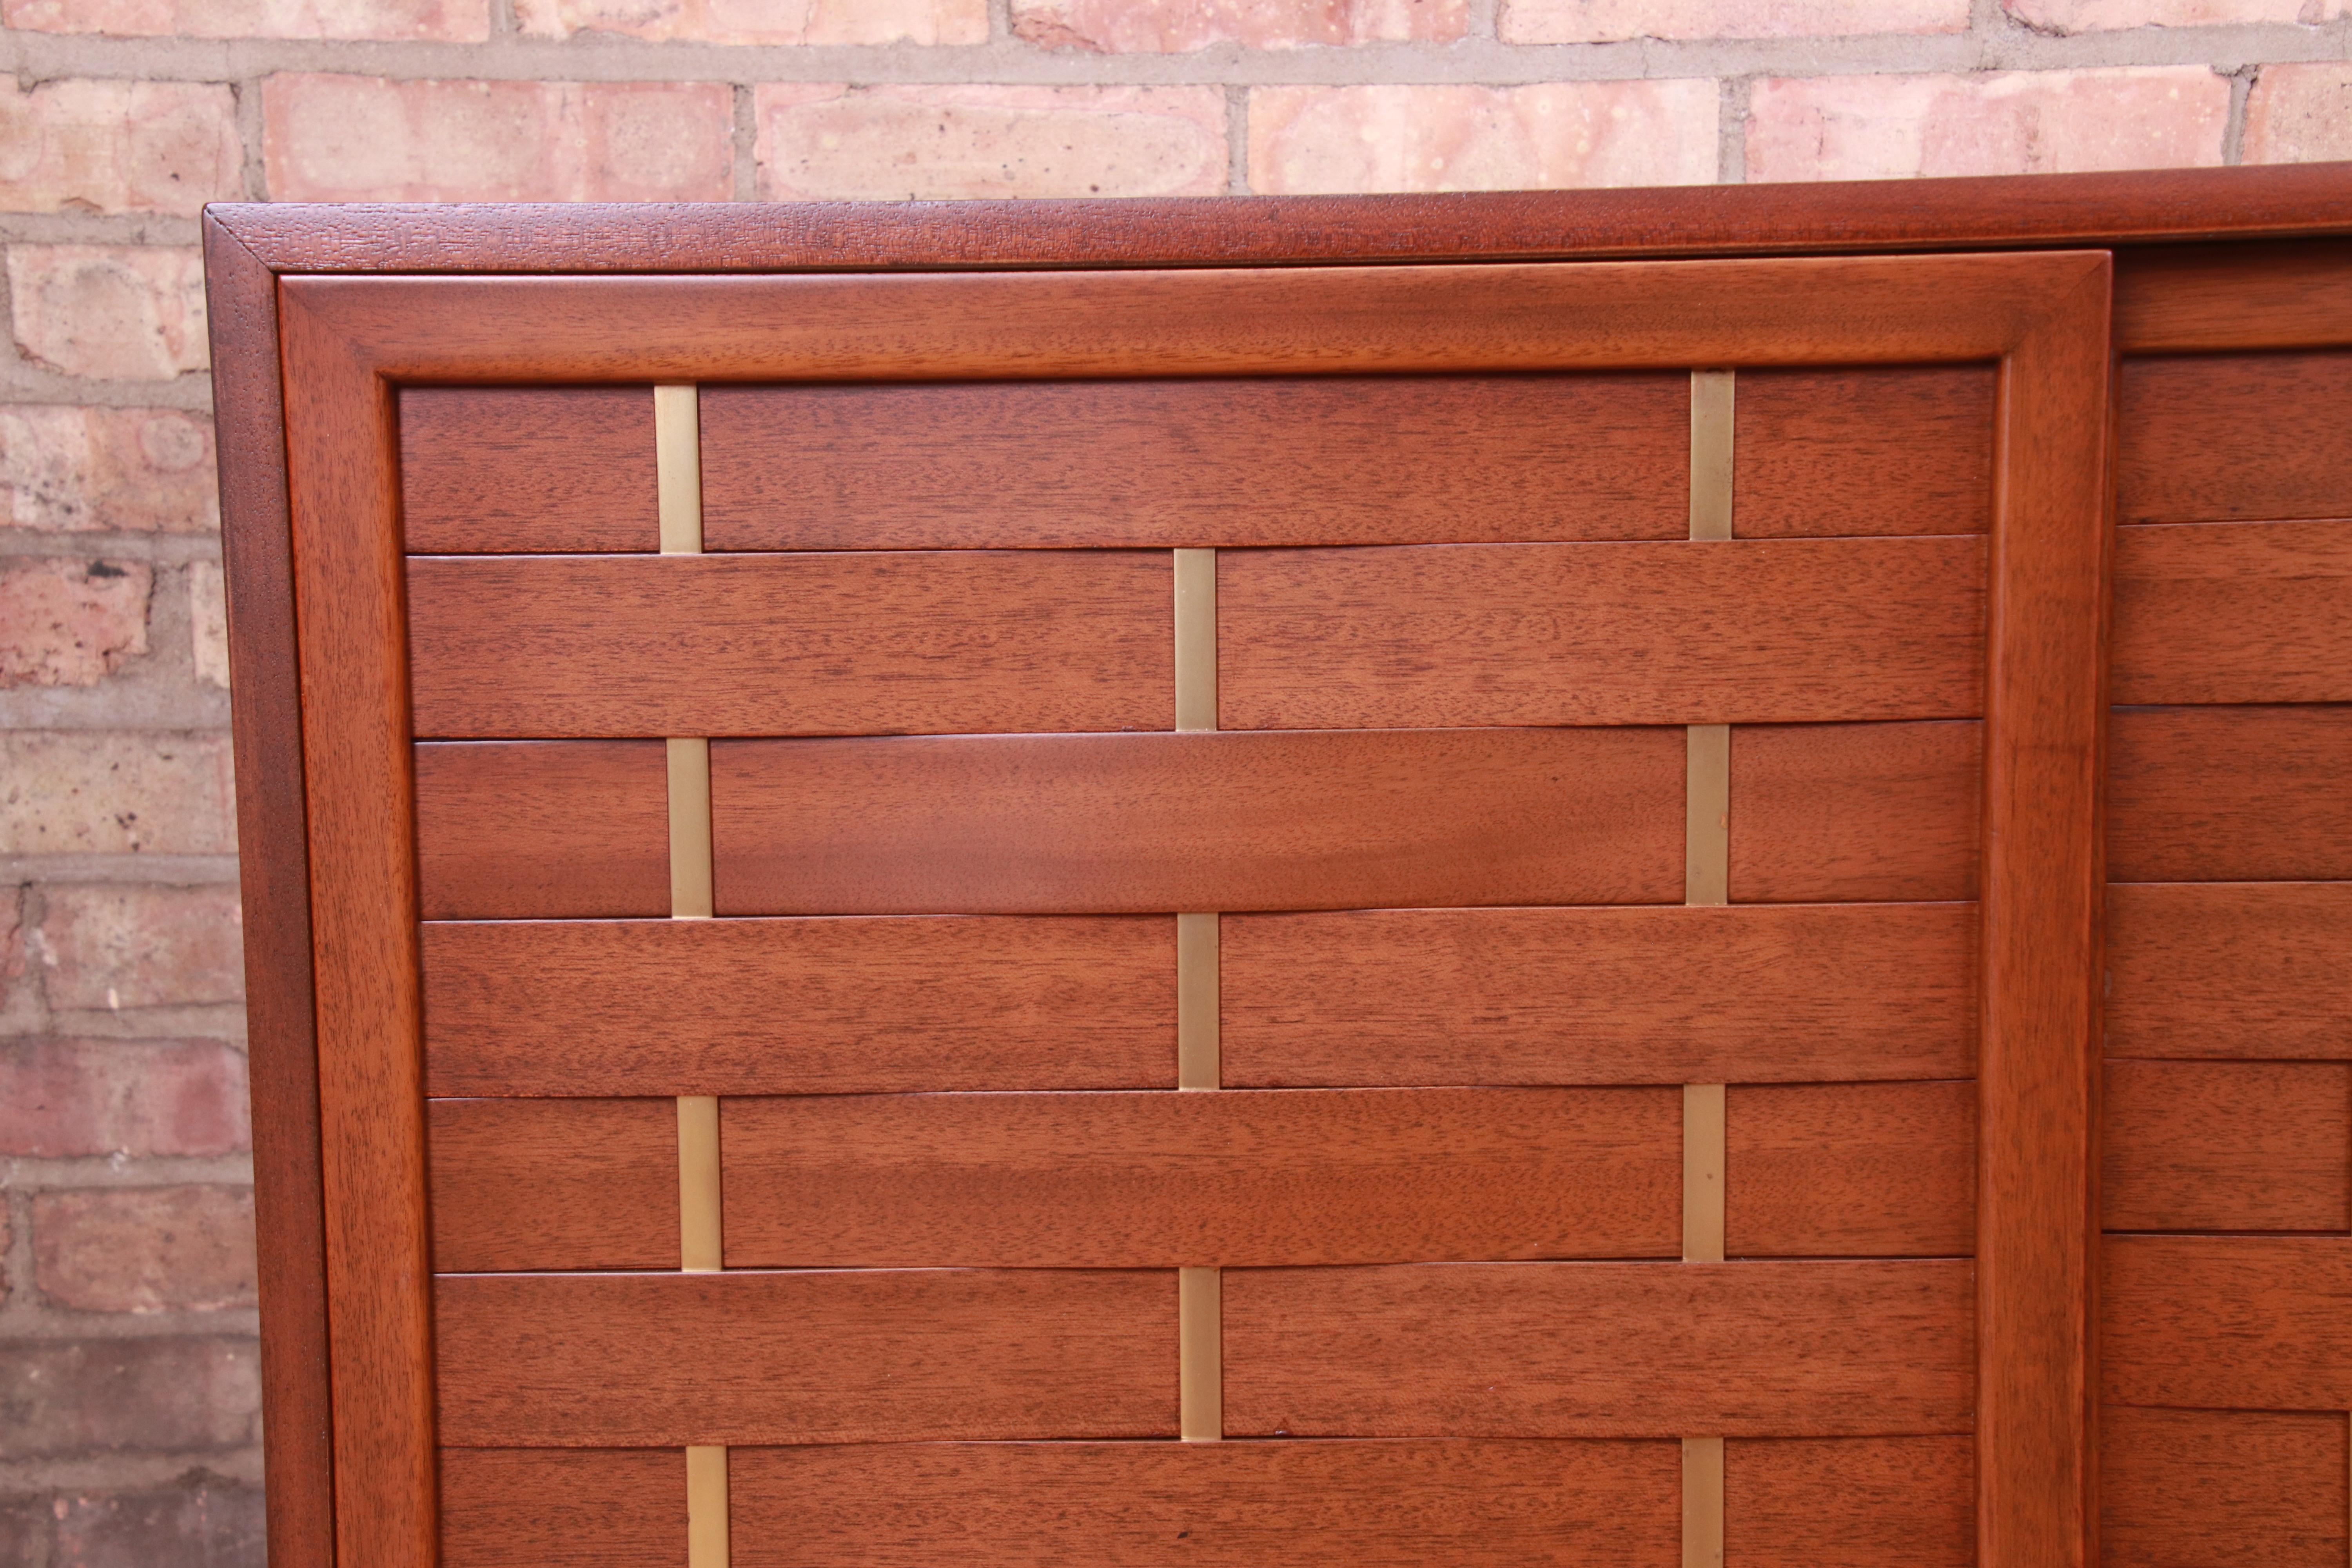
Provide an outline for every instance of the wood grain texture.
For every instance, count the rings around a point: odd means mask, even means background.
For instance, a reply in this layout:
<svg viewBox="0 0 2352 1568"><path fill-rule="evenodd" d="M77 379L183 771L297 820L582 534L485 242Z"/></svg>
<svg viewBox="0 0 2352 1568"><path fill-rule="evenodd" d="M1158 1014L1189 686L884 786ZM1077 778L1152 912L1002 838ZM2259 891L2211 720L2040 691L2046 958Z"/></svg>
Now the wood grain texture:
<svg viewBox="0 0 2352 1568"><path fill-rule="evenodd" d="M405 550L421 554L653 552L658 548L653 402L650 386L404 387L398 395L401 497Z"/></svg>
<svg viewBox="0 0 2352 1568"><path fill-rule="evenodd" d="M1990 365L1743 370L1738 375L1735 405L1735 534L1746 539L1902 534L1983 533L1990 524L1996 370Z"/></svg>
<svg viewBox="0 0 2352 1568"><path fill-rule="evenodd" d="M2352 706L2124 709L2112 718L2108 788L2108 873L2117 882L2313 880L2352 879Z"/></svg>
<svg viewBox="0 0 2352 1568"><path fill-rule="evenodd" d="M1219 557L1219 722L1231 729L1360 728L1493 724L1712 723L1972 717L1980 712L1985 542L1961 537L1420 546L1337 551L1251 551Z"/></svg>
<svg viewBox="0 0 2352 1568"><path fill-rule="evenodd" d="M572 1269L677 1268L679 1258L679 1153L676 1100L436 1100L427 1102L434 1268L443 1273Z"/></svg>
<svg viewBox="0 0 2352 1568"><path fill-rule="evenodd" d="M2207 1568L2217 1562L2330 1567L2346 1556L2347 1509L2347 1426L2342 1415L2109 1408L2101 1415L2104 1560L2116 1568Z"/></svg>
<svg viewBox="0 0 2352 1568"><path fill-rule="evenodd" d="M2107 1063L2104 1096L2104 1224L2113 1231L2339 1231L2352 1228L2352 1063L2127 1061Z"/></svg>
<svg viewBox="0 0 2352 1568"><path fill-rule="evenodd" d="M2102 1335L2105 1397L2111 1404L2204 1408L2344 1411L2352 1407L2352 1349L2341 1329L2352 1302L2352 1238L2300 1237L2109 1236L2105 1238Z"/></svg>
<svg viewBox="0 0 2352 1568"><path fill-rule="evenodd" d="M1978 889L1984 726L1970 721L1876 724L1738 727L1733 731L1729 894L1736 902L1942 900L1973 899Z"/></svg>
<svg viewBox="0 0 2352 1568"><path fill-rule="evenodd" d="M612 1447L867 1442L967 1438L1175 1436L1177 1421L1176 1283L1173 1272L919 1270L722 1274L440 1276L435 1287L442 1442L456 1447Z"/></svg>
<svg viewBox="0 0 2352 1568"><path fill-rule="evenodd" d="M1665 901L1680 899L1683 734L1669 729L1013 736L719 742L711 750L717 902L720 913L1129 912L1433 904Z"/></svg>
<svg viewBox="0 0 2352 1568"><path fill-rule="evenodd" d="M1430 1436L1852 1436L1968 1432L1976 1388L1971 1267L1963 1261L1881 1262L1465 1264L1359 1268L1232 1270L1224 1276L1224 1405L1226 1435Z"/></svg>
<svg viewBox="0 0 2352 1568"><path fill-rule="evenodd" d="M966 1090L1174 1088L1176 1053L1174 923L1157 917L983 918L428 923L422 931L426 1092L436 1095L815 1094Z"/></svg>
<svg viewBox="0 0 2352 1568"><path fill-rule="evenodd" d="M1897 1562L1908 1568L1975 1568L1975 1465L1972 1441L1964 1436L1850 1438L1740 1439L1727 1444L1725 1460L1725 1568L1878 1568Z"/></svg>
<svg viewBox="0 0 2352 1568"><path fill-rule="evenodd" d="M2118 253L2115 328L2117 347L2126 353L2157 353L2342 346L2352 337L2344 325L2352 308L2352 245L2340 237L2265 241L2243 237L2226 241L2137 248Z"/></svg>
<svg viewBox="0 0 2352 1568"><path fill-rule="evenodd" d="M275 278L242 242L207 216L203 222L211 356L219 400L215 405L231 671L241 900L259 1318L263 1440L273 1467L268 1497L267 1546L279 1563L329 1562L333 1550L333 1451L309 847L286 439Z"/></svg>
<svg viewBox="0 0 2352 1568"><path fill-rule="evenodd" d="M667 915L671 900L666 752L661 741L608 742L422 742L414 747L418 897L425 920Z"/></svg>
<svg viewBox="0 0 2352 1568"><path fill-rule="evenodd" d="M2352 521L2149 525L2117 530L2111 698L2126 704L2326 702L2352 699Z"/></svg>
<svg viewBox="0 0 2352 1568"><path fill-rule="evenodd" d="M440 1453L440 1568L510 1568L518 1563L561 1563L562 1568L688 1568L686 1466L680 1450L444 1448Z"/></svg>
<svg viewBox="0 0 2352 1568"><path fill-rule="evenodd" d="M1223 547L1560 539L1669 539L1680 533L1687 446L1687 377L1674 374L966 384L907 386L709 387L702 395L706 542L720 551L1096 546Z"/></svg>
<svg viewBox="0 0 2352 1568"><path fill-rule="evenodd" d="M2352 354L2340 352L2130 358L2122 362L2116 482L2118 516L2126 523L2352 517L2352 458L2339 439L2343 409L2352 401Z"/></svg>
<svg viewBox="0 0 2352 1568"><path fill-rule="evenodd" d="M1223 1268L1509 1258L1675 1256L1680 1200L1680 1095L1670 1089L1300 1089L1297 1090L887 1096L731 1100L723 1104L729 1267Z"/></svg>
<svg viewBox="0 0 2352 1568"><path fill-rule="evenodd" d="M1766 1082L1958 1077L1973 1071L1975 910L1960 904L1366 910L1295 915L1232 915L1222 920L1221 973L1224 1081L1230 1088L1433 1084Z"/></svg>
<svg viewBox="0 0 2352 1568"><path fill-rule="evenodd" d="M1437 1562L1496 1568L1605 1562L1637 1568L1671 1568L1678 1562L1675 1451L1665 1443L1297 1442L1179 1444L1024 1443L737 1449L730 1455L736 1568L961 1568L977 1563L1104 1563L1255 1568L1268 1562L1409 1568Z"/></svg>
<svg viewBox="0 0 2352 1568"><path fill-rule="evenodd" d="M415 557L407 563L415 732L451 738L811 734L1169 729L1172 724L1171 563L1166 553L958 552L769 555Z"/></svg>
<svg viewBox="0 0 2352 1568"><path fill-rule="evenodd" d="M1976 1084L1964 1080L1945 1082L1732 1086L1727 1094L1726 1247L1734 1257L1946 1257L1971 1255L1976 1247Z"/></svg>
<svg viewBox="0 0 2352 1568"><path fill-rule="evenodd" d="M2109 994L2105 1019L2105 1049L2111 1058L2303 1058L2340 1059L2352 1048L2352 883L2186 884L2116 884L2108 892Z"/></svg>

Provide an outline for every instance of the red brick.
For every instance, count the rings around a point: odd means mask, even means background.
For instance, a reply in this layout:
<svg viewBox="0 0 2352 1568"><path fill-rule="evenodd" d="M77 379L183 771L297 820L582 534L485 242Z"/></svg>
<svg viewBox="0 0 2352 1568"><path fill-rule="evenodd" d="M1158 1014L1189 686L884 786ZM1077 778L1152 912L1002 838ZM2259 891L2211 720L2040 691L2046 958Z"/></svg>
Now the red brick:
<svg viewBox="0 0 2352 1568"><path fill-rule="evenodd" d="M10 27L51 32L226 38L241 37L480 41L488 38L488 0L0 0L0 12Z"/></svg>
<svg viewBox="0 0 2352 1568"><path fill-rule="evenodd" d="M169 1564L190 1568L262 1568L265 1555L265 1519L262 1490L198 1469L164 1490L69 1495L57 1500L57 1568L163 1568Z"/></svg>
<svg viewBox="0 0 2352 1568"><path fill-rule="evenodd" d="M235 851L232 745L226 736L71 731L0 732L0 854L104 853L228 854Z"/></svg>
<svg viewBox="0 0 2352 1568"><path fill-rule="evenodd" d="M1467 0L1013 0L1013 28L1017 37L1045 48L1095 52L1183 52L1229 43L1255 48L1284 48L1396 41L1453 42L1464 37L1467 27Z"/></svg>
<svg viewBox="0 0 2352 1568"><path fill-rule="evenodd" d="M1260 194L1486 190L1695 184L1713 181L1717 166L1718 92L1713 80L1628 80L1545 84L1507 89L1467 86L1282 87L1254 89L1249 98L1249 186Z"/></svg>
<svg viewBox="0 0 2352 1568"><path fill-rule="evenodd" d="M223 689L230 684L226 635L224 574L220 563L196 561L188 567L192 664L199 683Z"/></svg>
<svg viewBox="0 0 2352 1568"><path fill-rule="evenodd" d="M257 1437L258 1381L257 1347L249 1338L174 1337L0 1341L0 1461L135 1451L178 1452L242 1448Z"/></svg>
<svg viewBox="0 0 2352 1568"><path fill-rule="evenodd" d="M734 45L975 45L988 40L987 0L803 0L783 5L776 0L516 0L517 26L526 37L569 37L583 33L609 33L652 40L689 40Z"/></svg>
<svg viewBox="0 0 2352 1568"><path fill-rule="evenodd" d="M2257 24L2315 24L2347 14L2344 0L2004 0L2007 13L2020 21L2042 30L2065 33L2128 28L2147 26L2182 26Z"/></svg>
<svg viewBox="0 0 2352 1568"><path fill-rule="evenodd" d="M116 1010L163 1005L193 1005L232 1003L242 999L241 910L234 887L52 887L46 890L47 910L36 940L50 1005L58 1010Z"/></svg>
<svg viewBox="0 0 2352 1568"><path fill-rule="evenodd" d="M2201 66L1951 76L1885 76L1761 80L1753 85L1747 143L1747 176L1753 182L2063 172L2219 164L2231 96L2229 82Z"/></svg>
<svg viewBox="0 0 2352 1568"><path fill-rule="evenodd" d="M1497 25L1502 41L1514 44L1552 44L1655 38L1667 39L1750 38L1876 34L1936 34L1965 31L1969 22L1969 0L1506 0Z"/></svg>
<svg viewBox="0 0 2352 1568"><path fill-rule="evenodd" d="M972 86L857 88L773 83L756 89L761 192L771 199L887 199L1208 195L1224 192L1229 181L1224 95L1210 88Z"/></svg>
<svg viewBox="0 0 2352 1568"><path fill-rule="evenodd" d="M17 686L88 686L99 683L130 659L147 653L146 624L152 570L142 563L64 559L30 559L0 565L0 689Z"/></svg>
<svg viewBox="0 0 2352 1568"><path fill-rule="evenodd" d="M15 339L20 353L42 366L75 376L132 380L170 380L209 364L201 260L194 249L77 246L19 246L10 247L7 258Z"/></svg>
<svg viewBox="0 0 2352 1568"><path fill-rule="evenodd" d="M240 1051L215 1041L120 1041L31 1038L0 1044L0 1156L51 1159L103 1156L214 1156L243 1151L249 1142L246 1061Z"/></svg>
<svg viewBox="0 0 2352 1568"><path fill-rule="evenodd" d="M241 193L242 150L234 122L234 97L226 86L194 83L68 79L0 90L0 209L26 212L155 212L194 216L206 200L234 198Z"/></svg>
<svg viewBox="0 0 2352 1568"><path fill-rule="evenodd" d="M732 93L726 85L703 83L589 84L532 81L403 80L334 75L280 75L263 86L265 166L270 195L276 200L412 202L724 200L732 195Z"/></svg>
<svg viewBox="0 0 2352 1568"><path fill-rule="evenodd" d="M13 526L47 532L97 531L194 533L218 529L218 508L212 426L206 416L170 409L15 405L0 409L0 520Z"/></svg>
<svg viewBox="0 0 2352 1568"><path fill-rule="evenodd" d="M2352 65L2339 62L2263 66L2258 74L2247 104L2243 161L2253 163L2352 160Z"/></svg>
<svg viewBox="0 0 2352 1568"><path fill-rule="evenodd" d="M162 1187L42 1193L34 1197L32 1222L36 1286L53 1305L73 1310L138 1313L214 1310L252 1304L255 1295L253 1204L251 1191L203 1184Z"/></svg>

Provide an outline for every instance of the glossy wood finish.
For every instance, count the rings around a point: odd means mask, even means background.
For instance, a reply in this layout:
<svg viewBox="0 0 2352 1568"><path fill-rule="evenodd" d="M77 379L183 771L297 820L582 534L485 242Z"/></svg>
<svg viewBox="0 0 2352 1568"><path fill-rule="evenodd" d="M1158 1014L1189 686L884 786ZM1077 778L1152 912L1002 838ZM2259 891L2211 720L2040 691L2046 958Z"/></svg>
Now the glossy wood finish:
<svg viewBox="0 0 2352 1568"><path fill-rule="evenodd" d="M1681 1096L1671 1089L1370 1089L733 1099L722 1106L729 1267L1223 1268L1573 1257L1675 1257L1679 1243Z"/></svg>
<svg viewBox="0 0 2352 1568"><path fill-rule="evenodd" d="M2108 889L2108 947L2111 984L2106 1011L2105 1050L2116 1058L2343 1058L2352 1052L2352 989L2343 980L2352 970L2352 882L2119 884Z"/></svg>
<svg viewBox="0 0 2352 1568"><path fill-rule="evenodd" d="M1172 727L1171 567L1166 552L961 552L725 556L412 558L407 564L415 727L419 737L474 738L1163 730Z"/></svg>
<svg viewBox="0 0 2352 1568"><path fill-rule="evenodd" d="M1162 917L430 922L422 932L426 1092L436 1095L757 1094L1174 1088L1176 1050L1173 922Z"/></svg>
<svg viewBox="0 0 2352 1568"><path fill-rule="evenodd" d="M441 1441L454 1447L610 1447L870 1442L955 1438L1174 1436L1177 1418L1176 1286L1173 1272L922 1270L722 1274L441 1276L434 1282Z"/></svg>
<svg viewBox="0 0 2352 1568"><path fill-rule="evenodd" d="M1977 1085L1957 1082L1732 1086L1727 1093L1726 1249L1731 1257L1967 1256L1976 1249Z"/></svg>
<svg viewBox="0 0 2352 1568"><path fill-rule="evenodd" d="M2137 1231L2338 1231L2352 1229L2352 1063L2127 1061L2109 1061L2105 1079L2103 1205L2107 1229Z"/></svg>
<svg viewBox="0 0 2352 1568"><path fill-rule="evenodd" d="M2241 238L2220 244L2185 244L2120 252L2115 327L2117 347L2126 353L2203 353L2352 346L2347 310L2352 310L2352 245L2340 237L2267 243Z"/></svg>
<svg viewBox="0 0 2352 1568"><path fill-rule="evenodd" d="M1985 542L1962 537L1402 547L1343 551L1257 551L1223 554L1218 562L1219 721L1227 729L1339 729L1449 725L1712 723L1972 717L1980 712Z"/></svg>
<svg viewBox="0 0 2352 1568"><path fill-rule="evenodd" d="M429 921L559 915L604 918L667 914L670 905L667 760L661 741L425 742L414 747L416 877L423 917Z"/></svg>
<svg viewBox="0 0 2352 1568"><path fill-rule="evenodd" d="M1951 366L1744 370L1738 374L1735 405L1735 534L1744 539L1984 532L1990 525L1996 373L1991 365Z"/></svg>
<svg viewBox="0 0 2352 1568"><path fill-rule="evenodd" d="M1972 721L1879 724L1736 727L1733 731L1729 888L1734 902L1945 900L1975 898L1979 879L1984 726Z"/></svg>
<svg viewBox="0 0 2352 1568"><path fill-rule="evenodd" d="M719 551L984 548L1064 545L1204 546L1363 544L1546 539L1670 539L1682 532L1688 378L1673 373L1635 374L1028 383L891 386L710 387L702 395L706 547Z"/></svg>
<svg viewBox="0 0 2352 1568"><path fill-rule="evenodd" d="M400 471L404 547L413 553L490 554L654 551L658 548L653 401L650 387L406 387L399 393Z"/></svg>
<svg viewBox="0 0 2352 1568"><path fill-rule="evenodd" d="M2116 574L2112 697L2122 704L2329 702L2352 699L2352 627L2342 609L2352 594L2352 521L2149 525L2118 530ZM2347 483L2345 510L2352 513L2352 483Z"/></svg>
<svg viewBox="0 0 2352 1568"><path fill-rule="evenodd" d="M539 1449L447 1448L440 1453L440 1568L510 1568L517 1563L544 1561L552 1549L566 1568L688 1568L686 1467L682 1452L675 1449Z"/></svg>
<svg viewBox="0 0 2352 1568"><path fill-rule="evenodd" d="M1892 1262L1463 1264L1360 1268L1229 1270L1224 1279L1224 1431L1227 1436L1673 1436L1699 1430L1734 1436L1969 1432L1976 1386L1970 1266L1959 1261Z"/></svg>
<svg viewBox="0 0 2352 1568"><path fill-rule="evenodd" d="M1490 903L1662 902L1680 897L1683 735L1664 728L1016 736L719 742L711 747L716 892L719 913L1127 912Z"/></svg>
<svg viewBox="0 0 2352 1568"><path fill-rule="evenodd" d="M1404 910L1224 917L1220 936L1223 1070L1229 1088L1423 1084L1767 1082L1955 1077L1973 1071L1976 910L1956 904L1912 905Z"/></svg>
<svg viewBox="0 0 2352 1568"><path fill-rule="evenodd" d="M442 1273L604 1268L677 1268L680 1255L678 1121L675 1100L438 1100L426 1106L434 1267Z"/></svg>
<svg viewBox="0 0 2352 1568"><path fill-rule="evenodd" d="M2352 772L2352 707L2158 708L2119 710L2114 715L2107 784L2109 873L2117 882L2352 879L2352 795L2342 783Z"/></svg>
<svg viewBox="0 0 2352 1568"><path fill-rule="evenodd" d="M1726 1568L1878 1568L1897 1562L1908 1568L1975 1568L1975 1468L1972 1440L1965 1436L1906 1436L1879 1438L1742 1439L1727 1444L1725 1468Z"/></svg>
<svg viewBox="0 0 2352 1568"><path fill-rule="evenodd" d="M2115 1236L2105 1239L2103 1371L2108 1403L2200 1408L2344 1411L2352 1407L2352 1349L2341 1331L2352 1292L2352 1238Z"/></svg>
<svg viewBox="0 0 2352 1568"><path fill-rule="evenodd" d="M738 1568L795 1564L833 1568L961 1568L979 1563L1055 1563L1257 1568L1267 1562L1391 1568L1432 1563L1515 1568L1586 1561L1663 1568L1677 1563L1676 1450L1668 1443L1283 1441L1275 1443L911 1445L737 1449L730 1456Z"/></svg>
<svg viewBox="0 0 2352 1568"><path fill-rule="evenodd" d="M2116 484L2118 516L2122 521L2263 521L2352 516L2352 459L2339 440L2341 411L2352 395L2352 354L2338 352L2139 358L2125 361L2120 380Z"/></svg>
<svg viewBox="0 0 2352 1568"><path fill-rule="evenodd" d="M2342 1415L2111 1408L2102 1417L2105 1561L2116 1568L2205 1568L2215 1563L2331 1565L2346 1556L2347 1504L2347 1424Z"/></svg>

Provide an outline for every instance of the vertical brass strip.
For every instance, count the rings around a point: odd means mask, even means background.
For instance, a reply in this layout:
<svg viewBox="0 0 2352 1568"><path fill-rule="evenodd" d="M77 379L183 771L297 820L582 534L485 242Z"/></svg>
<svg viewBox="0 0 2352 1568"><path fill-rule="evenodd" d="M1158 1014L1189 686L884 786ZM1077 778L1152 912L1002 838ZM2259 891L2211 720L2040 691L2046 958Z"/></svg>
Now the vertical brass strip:
<svg viewBox="0 0 2352 1568"><path fill-rule="evenodd" d="M1683 1500L1682 1568L1724 1568L1724 1541L1725 1443L1722 1437L1683 1438Z"/></svg>
<svg viewBox="0 0 2352 1568"><path fill-rule="evenodd" d="M1688 1262L1722 1262L1725 1257L1725 1191L1726 1087L1717 1083L1684 1085L1684 1178L1683 1259Z"/></svg>
<svg viewBox="0 0 2352 1568"><path fill-rule="evenodd" d="M677 1096L682 1272L718 1272L723 1268L721 1186L719 1100L716 1096Z"/></svg>
<svg viewBox="0 0 2352 1568"><path fill-rule="evenodd" d="M1177 916L1177 976L1178 1088L1187 1090L1210 1090L1221 1088L1219 935L1221 920L1217 913L1183 913Z"/></svg>
<svg viewBox="0 0 2352 1568"><path fill-rule="evenodd" d="M688 1446L686 1452L689 1568L728 1568L730 1558L730 1510L728 1449L722 1446Z"/></svg>
<svg viewBox="0 0 2352 1568"><path fill-rule="evenodd" d="M702 553L702 518L699 455L698 388L693 384L655 386L656 446L660 550L665 554Z"/></svg>
<svg viewBox="0 0 2352 1568"><path fill-rule="evenodd" d="M1213 731L1218 728L1217 690L1216 551L1210 549L1179 549L1174 551L1175 729L1180 731Z"/></svg>
<svg viewBox="0 0 2352 1568"><path fill-rule="evenodd" d="M1685 903L1695 905L1720 905L1727 902L1730 726L1724 724L1694 724L1686 728L1686 833Z"/></svg>
<svg viewBox="0 0 2352 1568"><path fill-rule="evenodd" d="M1208 548L1173 551L1174 726L1180 731L1213 731L1218 728L1217 687L1216 552ZM1214 1091L1221 1088L1219 918L1216 912L1187 912L1177 915L1177 1073L1179 1091ZM1186 1442L1216 1441L1223 1437L1221 1271L1213 1267L1179 1269L1180 1435Z"/></svg>
<svg viewBox="0 0 2352 1568"><path fill-rule="evenodd" d="M1179 1270L1180 1342L1180 1436L1187 1442L1213 1441L1222 1439L1222 1352L1221 1269L1214 1268L1183 1268Z"/></svg>
<svg viewBox="0 0 2352 1568"><path fill-rule="evenodd" d="M667 739L667 786L672 916L680 919L709 919L713 913L709 742L706 737Z"/></svg>
<svg viewBox="0 0 2352 1568"><path fill-rule="evenodd" d="M1731 538L1734 482L1734 372L1724 370L1692 372L1689 537L1695 540L1724 540Z"/></svg>

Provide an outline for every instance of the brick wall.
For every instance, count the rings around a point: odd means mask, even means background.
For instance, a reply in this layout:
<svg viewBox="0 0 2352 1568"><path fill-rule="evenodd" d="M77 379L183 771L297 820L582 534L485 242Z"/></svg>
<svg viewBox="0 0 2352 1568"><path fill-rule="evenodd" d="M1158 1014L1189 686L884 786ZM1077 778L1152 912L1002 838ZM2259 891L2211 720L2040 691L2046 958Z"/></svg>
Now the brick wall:
<svg viewBox="0 0 2352 1568"><path fill-rule="evenodd" d="M0 355L0 1563L161 1567L260 1562L251 1223L221 589L195 214L211 198L396 201L1003 196L1457 189L2030 172L2352 157L2352 0L0 0L0 228L9 332Z"/></svg>

